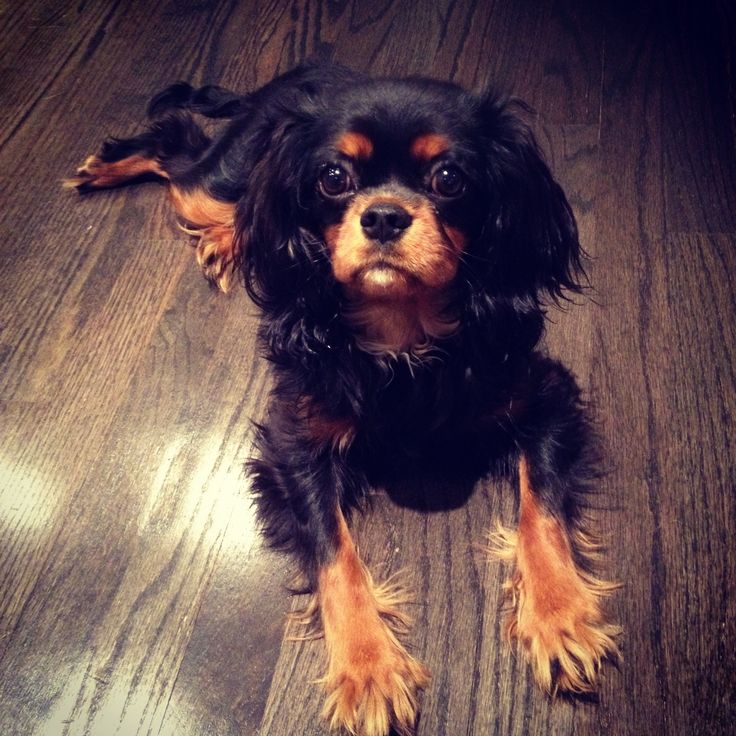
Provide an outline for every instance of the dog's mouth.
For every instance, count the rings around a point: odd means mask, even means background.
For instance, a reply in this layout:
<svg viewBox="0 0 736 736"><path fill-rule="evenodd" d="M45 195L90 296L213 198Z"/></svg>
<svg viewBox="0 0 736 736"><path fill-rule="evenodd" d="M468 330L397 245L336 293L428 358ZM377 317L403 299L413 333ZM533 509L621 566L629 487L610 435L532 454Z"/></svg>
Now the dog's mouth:
<svg viewBox="0 0 736 736"><path fill-rule="evenodd" d="M380 259L360 267L354 275L354 283L360 291L367 295L378 297L385 296L391 296L399 294L406 295L421 285L420 279L406 268L393 262Z"/></svg>
<svg viewBox="0 0 736 736"><path fill-rule="evenodd" d="M356 195L338 223L328 226L325 230L325 238L336 280L353 294L383 300L413 298L446 289L456 276L464 239L459 233L444 227L431 203L418 195L399 197L394 192ZM386 227L396 230L393 240L390 232L375 232L375 223L365 218L372 210L394 206L411 217L409 224L399 224L385 216Z"/></svg>

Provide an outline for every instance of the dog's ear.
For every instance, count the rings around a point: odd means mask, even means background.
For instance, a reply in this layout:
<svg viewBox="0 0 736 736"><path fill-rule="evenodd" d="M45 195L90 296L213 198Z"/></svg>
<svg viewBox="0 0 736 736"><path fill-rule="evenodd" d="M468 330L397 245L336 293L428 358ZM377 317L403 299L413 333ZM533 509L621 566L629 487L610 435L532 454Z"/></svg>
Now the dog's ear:
<svg viewBox="0 0 736 736"><path fill-rule="evenodd" d="M493 92L487 92L478 99L478 112L485 142L485 163L490 207L482 238L489 265L489 276L497 289L518 295L548 296L556 301L563 297L565 291L579 293L584 272L582 261L584 254L580 246L575 218L563 190L554 179L540 152L532 132L519 114L529 110L521 103L509 102Z"/></svg>
<svg viewBox="0 0 736 736"><path fill-rule="evenodd" d="M235 230L240 244L241 266L246 287L253 300L268 312L277 312L301 298L314 278L314 269L318 267L315 238L302 226L308 215L303 204L304 192L302 188L308 180L307 169L309 163L305 151L309 150L313 117L301 110L283 110L277 120L266 121L248 143L258 152L255 165L247 175L246 192L237 204Z"/></svg>

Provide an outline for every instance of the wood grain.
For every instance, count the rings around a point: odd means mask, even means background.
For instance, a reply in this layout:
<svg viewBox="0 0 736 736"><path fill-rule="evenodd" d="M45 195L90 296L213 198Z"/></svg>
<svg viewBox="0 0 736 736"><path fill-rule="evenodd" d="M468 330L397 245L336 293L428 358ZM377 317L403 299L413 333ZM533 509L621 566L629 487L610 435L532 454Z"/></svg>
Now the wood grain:
<svg viewBox="0 0 736 736"><path fill-rule="evenodd" d="M250 453L251 421L261 413L270 378L255 341L257 318L244 294L217 295L206 286L156 184L76 199L57 183L106 135L138 130L149 95L176 78L249 90L308 56L326 57L375 74L428 74L478 87L491 83L526 100L536 109L530 119L578 218L595 290L576 305L549 313L548 349L572 367L596 406L610 464L595 502L595 522L608 538L607 574L625 585L607 604L625 629L623 664L605 669L598 702L548 701L535 686L525 665L503 638L501 585L508 572L483 551L484 535L496 518L513 525L517 506L513 488L486 480L457 508L431 511L429 498L470 492L450 479L418 478L386 495L378 488L373 511L354 525L361 553L379 580L400 570L415 593L409 642L434 675L423 697L419 736L510 734L727 734L736 716L736 486L734 473L736 208L735 86L736 17L730 3L614 3L447 0L438 3L305 1L148 3L143 0L0 3L0 448L0 732L10 734L204 734L325 734L317 679L325 666L321 642L290 642L283 638L291 563L261 547L241 467Z"/></svg>

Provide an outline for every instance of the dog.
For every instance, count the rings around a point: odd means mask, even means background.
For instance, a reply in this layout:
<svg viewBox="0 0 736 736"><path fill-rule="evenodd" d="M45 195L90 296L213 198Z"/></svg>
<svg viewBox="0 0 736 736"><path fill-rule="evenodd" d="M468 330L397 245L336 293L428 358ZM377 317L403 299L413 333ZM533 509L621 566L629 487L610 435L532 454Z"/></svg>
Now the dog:
<svg viewBox="0 0 736 736"><path fill-rule="evenodd" d="M274 370L274 386L264 421L257 426L256 453L248 469L265 538L298 559L327 648L325 716L331 725L371 736L411 732L429 673L401 641L401 594L390 585L376 583L357 553L348 524L352 512L364 507L368 491L401 467L448 468L470 466L511 476L519 487L519 528L498 527L490 533L492 551L511 562L509 632L526 652L536 680L547 693L593 691L602 661L617 659L619 628L606 619L600 600L615 587L594 572L599 545L586 520L586 496L600 475L600 455L592 420L571 372L539 351L547 306L585 290L584 256L571 206L543 160L520 104L487 90L473 94L452 83L421 78L374 79L338 66L308 62L244 96L213 85L196 89L178 82L152 98L149 128L133 138L107 140L66 183L82 193L152 177L164 180L183 228L197 239L197 260L208 280L226 292L239 277L262 312L260 336ZM211 137L195 122L194 114L228 121Z"/></svg>

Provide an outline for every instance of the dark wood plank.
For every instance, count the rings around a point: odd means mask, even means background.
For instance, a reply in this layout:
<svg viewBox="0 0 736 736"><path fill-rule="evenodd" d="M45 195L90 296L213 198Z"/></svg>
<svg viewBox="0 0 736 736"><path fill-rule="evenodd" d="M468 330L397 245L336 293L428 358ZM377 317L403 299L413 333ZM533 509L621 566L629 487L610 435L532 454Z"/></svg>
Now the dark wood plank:
<svg viewBox="0 0 736 736"><path fill-rule="evenodd" d="M612 498L620 504L618 543L613 550L624 576L626 604L621 610L626 630L625 690L638 694L635 698L618 698L616 716L623 732L663 732L722 733L733 707L732 689L727 686L684 696L691 683L712 678L710 659L684 655L690 641L711 649L720 638L706 616L689 617L683 610L683 589L702 574L698 557L685 549L694 536L719 537L732 526L732 510L715 520L705 510L712 505L711 492L729 507L732 484L717 468L725 459L722 440L705 452L709 460L684 467L696 446L684 447L677 435L699 444L701 421L694 409L707 391L715 392L706 401L721 432L726 430L718 403L732 401L733 340L727 341L715 355L709 342L733 319L732 259L723 243L704 238L698 246L717 251L697 263L697 258L683 258L683 248L672 249L677 240L665 235L672 227L665 186L673 171L664 145L678 122L665 114L671 94L684 99L691 80L681 79L677 91L670 88L662 16L645 7L614 18L607 39L607 62L601 134L601 170L614 172L601 192L598 214L596 282L605 309L601 326L599 380L606 435L614 468L608 483ZM715 360L711 369L724 373L719 386L698 373L698 358L705 350ZM723 623L733 602L715 593ZM690 386L674 376L677 364L689 366ZM720 677L730 677L732 662L717 668ZM691 509L686 516L677 512L677 498ZM703 268L704 262L720 263L716 271ZM713 302L703 301L707 283ZM684 37L690 30L680 25L678 32ZM727 208L728 199L717 206Z"/></svg>
<svg viewBox="0 0 736 736"><path fill-rule="evenodd" d="M0 64L0 92L3 102L0 118L0 150L6 146L34 112L47 106L48 101L61 95L59 84L69 73L75 61L93 49L105 33L106 27L115 16L117 4L80 4L75 7L70 4L48 1L27 3L4 3L0 9L0 22L3 28L3 55Z"/></svg>
<svg viewBox="0 0 736 736"><path fill-rule="evenodd" d="M490 84L509 94L520 97L549 121L557 123L594 124L598 122L603 68L602 17L590 3L564 2L501 2L472 5L476 12L467 19L467 31L461 38L463 44L452 47L452 55L442 57L460 82L469 86ZM467 12L467 6L457 5L458 12Z"/></svg>
<svg viewBox="0 0 736 736"><path fill-rule="evenodd" d="M736 59L736 7L731 3L707 3L703 6L684 3L661 16L663 68L663 148L666 159L666 198L668 231L731 233L736 230L736 206L732 197L736 187L736 153L734 149L734 120L736 116L736 81L733 70Z"/></svg>

